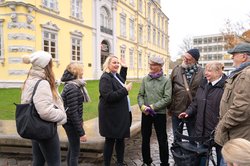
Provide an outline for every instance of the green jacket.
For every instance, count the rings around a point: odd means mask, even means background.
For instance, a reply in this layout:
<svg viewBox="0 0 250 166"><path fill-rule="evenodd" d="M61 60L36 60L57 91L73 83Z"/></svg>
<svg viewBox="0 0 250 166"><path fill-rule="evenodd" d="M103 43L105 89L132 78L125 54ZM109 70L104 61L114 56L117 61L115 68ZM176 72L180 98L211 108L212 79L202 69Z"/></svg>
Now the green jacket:
<svg viewBox="0 0 250 166"><path fill-rule="evenodd" d="M142 105L148 105L146 106L153 105L153 106L154 111L158 114L166 114L166 108L171 101L172 89L171 80L165 76L162 76L158 78L154 79L149 76L145 76L142 81L138 96L138 103L141 109Z"/></svg>

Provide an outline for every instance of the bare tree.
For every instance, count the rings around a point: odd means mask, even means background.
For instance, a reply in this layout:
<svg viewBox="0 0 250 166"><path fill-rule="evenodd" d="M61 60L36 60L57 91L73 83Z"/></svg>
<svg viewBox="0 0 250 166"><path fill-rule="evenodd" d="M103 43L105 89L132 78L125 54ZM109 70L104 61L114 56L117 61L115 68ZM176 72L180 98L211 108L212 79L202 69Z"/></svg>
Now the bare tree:
<svg viewBox="0 0 250 166"><path fill-rule="evenodd" d="M250 42L250 33L249 29L247 32L247 27L244 26L243 23L239 22L235 23L232 23L231 20L227 19L225 23L224 28L222 31L222 35L224 36L226 42L225 49L229 49L234 47L237 43L242 42ZM250 14L249 17L250 19Z"/></svg>
<svg viewBox="0 0 250 166"><path fill-rule="evenodd" d="M183 42L181 46L180 45L180 50L182 53L186 52L193 47L193 41L192 37L185 37L183 40Z"/></svg>

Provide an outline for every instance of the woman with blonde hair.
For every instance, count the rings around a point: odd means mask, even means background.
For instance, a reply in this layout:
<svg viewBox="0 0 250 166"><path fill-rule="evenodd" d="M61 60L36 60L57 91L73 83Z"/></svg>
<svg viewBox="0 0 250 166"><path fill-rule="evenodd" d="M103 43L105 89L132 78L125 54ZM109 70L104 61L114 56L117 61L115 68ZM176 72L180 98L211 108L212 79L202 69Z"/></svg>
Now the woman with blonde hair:
<svg viewBox="0 0 250 166"><path fill-rule="evenodd" d="M222 150L222 154L224 159L227 163L228 166L249 166L250 164L250 143L248 140L241 138L237 138L235 139L230 140L223 146Z"/></svg>
<svg viewBox="0 0 250 166"><path fill-rule="evenodd" d="M195 131L195 135L199 137L209 137L214 129L218 123L219 119L219 112L220 102L222 95L224 91L224 87L225 81L227 77L223 73L224 65L218 62L211 62L206 65L205 70L205 77L202 81L196 93L196 95L192 102L184 113L179 114L179 118L187 118L196 116ZM221 146L215 144L213 145L216 149L217 159L217 165L220 166L221 154ZM206 159L202 158L200 166L205 165Z"/></svg>
<svg viewBox="0 0 250 166"><path fill-rule="evenodd" d="M67 162L68 166L77 166L78 164L78 160L80 152L80 142L84 142L87 141L87 137L83 127L83 102L89 102L90 100L87 90L85 87L86 83L83 79L83 66L82 64L73 62L68 65L65 70L61 79L61 81L65 83L64 88L61 95L63 99L64 103L64 107L68 110L66 111L67 117L67 123L63 125L67 135L69 143L67 157Z"/></svg>
<svg viewBox="0 0 250 166"><path fill-rule="evenodd" d="M66 114L63 106L63 102L57 90L55 82L55 77L52 68L53 64L52 60L52 56L48 52L42 51L38 51L23 57L23 62L28 64L29 63L33 64L29 71L27 78L24 83L22 91L21 99L21 103L30 103L31 98L34 87L36 83L40 80L42 80L38 85L37 89L33 98L33 102L38 113L41 118L47 121L56 122L58 124L62 124L66 123ZM33 161L32 166L44 166L46 161L48 166L57 166L61 165L60 144L58 134L57 132L52 138L39 140L32 140L32 147Z"/></svg>
<svg viewBox="0 0 250 166"><path fill-rule="evenodd" d="M115 146L117 161L117 166L121 166L124 165L124 151L125 147L124 138L128 138L130 135L130 129L131 119L130 104L128 96L128 92L132 89L132 84L125 84L127 72L127 68L124 60L121 61L121 67L120 74L118 74L118 70L120 67L120 63L116 56L110 55L106 60L103 66L103 73L100 79L99 88L99 94L100 92L98 111L99 109L99 132L101 136L105 137L104 150L104 166L110 166L113 150L114 144Z"/></svg>

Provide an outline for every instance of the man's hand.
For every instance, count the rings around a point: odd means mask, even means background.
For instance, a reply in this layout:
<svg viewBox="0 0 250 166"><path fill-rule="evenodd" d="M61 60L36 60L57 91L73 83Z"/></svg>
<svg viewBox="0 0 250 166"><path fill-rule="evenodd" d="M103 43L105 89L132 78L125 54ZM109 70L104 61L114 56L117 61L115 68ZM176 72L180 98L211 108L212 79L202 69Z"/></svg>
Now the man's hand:
<svg viewBox="0 0 250 166"><path fill-rule="evenodd" d="M182 112L184 113L180 113L178 116L179 119L186 118L189 116L186 112Z"/></svg>

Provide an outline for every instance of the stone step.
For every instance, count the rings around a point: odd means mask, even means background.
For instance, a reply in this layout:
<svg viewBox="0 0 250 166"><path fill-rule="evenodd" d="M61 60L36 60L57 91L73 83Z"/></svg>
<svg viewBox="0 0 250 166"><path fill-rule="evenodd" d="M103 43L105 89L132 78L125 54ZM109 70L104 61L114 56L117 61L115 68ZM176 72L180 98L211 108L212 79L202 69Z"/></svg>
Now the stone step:
<svg viewBox="0 0 250 166"><path fill-rule="evenodd" d="M32 153L31 150L31 141L28 139L24 139L20 137L16 131L16 125L14 120L0 120L0 153L2 154L6 153L11 154L17 154L30 155L30 157ZM84 122L84 128L87 135L88 142L81 143L80 147L80 151L83 152L80 157L87 158L93 158L97 159L102 157L103 148L104 144L104 138L99 135L98 120L98 118L95 118ZM141 111L140 111L138 106L136 105L132 107L132 112L133 118L131 128L131 137L137 135L140 130L141 122L140 124L141 118ZM62 157L66 156L68 142L66 134L62 126L58 126L58 132L60 140Z"/></svg>

